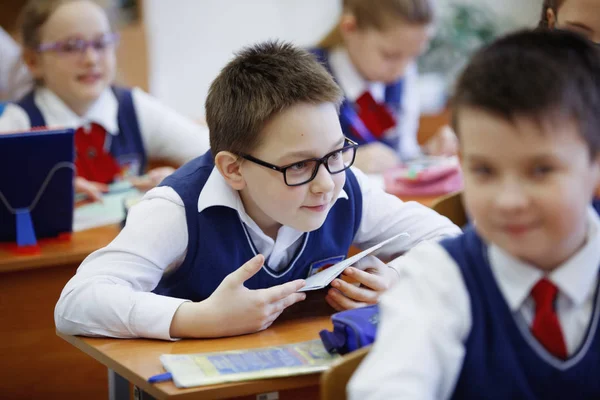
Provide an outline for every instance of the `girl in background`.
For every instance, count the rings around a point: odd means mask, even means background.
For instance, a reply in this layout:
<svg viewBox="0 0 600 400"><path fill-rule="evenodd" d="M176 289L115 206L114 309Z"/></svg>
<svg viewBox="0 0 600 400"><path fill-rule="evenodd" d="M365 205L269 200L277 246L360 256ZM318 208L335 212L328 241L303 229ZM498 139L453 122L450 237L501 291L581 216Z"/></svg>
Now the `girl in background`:
<svg viewBox="0 0 600 400"><path fill-rule="evenodd" d="M24 45L23 57L35 82L34 89L15 104L8 104L0 120L0 132L25 131L39 126L76 128L75 139L77 177L75 183L76 190L94 199L100 199L108 184L117 180L128 179L143 189L153 187L172 172L173 168L158 168L145 174L149 159L160 160L172 165L179 165L207 151L209 147L207 129L174 112L138 88L130 89L113 86L116 66L115 50L119 37L112 27L105 9L92 0L30 0L23 10L21 32Z"/></svg>

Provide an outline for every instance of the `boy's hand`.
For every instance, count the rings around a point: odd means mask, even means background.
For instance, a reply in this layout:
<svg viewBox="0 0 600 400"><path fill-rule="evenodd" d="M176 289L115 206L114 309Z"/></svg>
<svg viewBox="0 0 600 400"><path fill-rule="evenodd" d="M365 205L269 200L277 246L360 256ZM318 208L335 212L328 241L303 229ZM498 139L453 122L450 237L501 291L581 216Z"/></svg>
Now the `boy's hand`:
<svg viewBox="0 0 600 400"><path fill-rule="evenodd" d="M90 200L102 202L102 194L109 191L108 185L102 183L89 181L81 177L76 177L74 181L74 187L76 193L82 193L86 195Z"/></svg>
<svg viewBox="0 0 600 400"><path fill-rule="evenodd" d="M365 173L380 173L386 170L394 167L400 164L400 159L396 153L391 147L379 142L374 142L358 147L354 165Z"/></svg>
<svg viewBox="0 0 600 400"><path fill-rule="evenodd" d="M175 169L171 167L161 167L150 170L146 175L138 177L133 177L129 179L130 183L140 191L147 191L155 187L162 182L162 180L173 173Z"/></svg>
<svg viewBox="0 0 600 400"><path fill-rule="evenodd" d="M338 311L362 307L377 303L381 294L391 287L398 279L398 274L395 270L384 263L376 257L370 255L365 257L351 267L344 270L343 276L349 278L357 284L340 279L335 279L331 284L332 287L326 296L326 300L332 307Z"/></svg>
<svg viewBox="0 0 600 400"><path fill-rule="evenodd" d="M448 126L444 126L424 145L424 149L427 154L434 156L455 156L458 152L458 140L453 130Z"/></svg>
<svg viewBox="0 0 600 400"><path fill-rule="evenodd" d="M185 303L180 306L173 319L171 326L171 337L218 337L238 335L256 332L268 328L286 308L305 299L306 293L297 293L305 284L304 280L297 280L265 289L253 290L247 289L243 283L256 274L262 267L264 260L263 255L257 255L250 260L241 267L227 276L208 299L199 303Z"/></svg>

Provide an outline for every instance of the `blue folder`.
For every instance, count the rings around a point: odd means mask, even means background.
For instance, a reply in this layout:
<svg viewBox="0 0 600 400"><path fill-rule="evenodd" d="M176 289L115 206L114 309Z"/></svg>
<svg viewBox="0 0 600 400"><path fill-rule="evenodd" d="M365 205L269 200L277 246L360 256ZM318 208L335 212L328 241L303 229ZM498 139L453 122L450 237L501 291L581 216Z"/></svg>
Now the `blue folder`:
<svg viewBox="0 0 600 400"><path fill-rule="evenodd" d="M74 130L41 130L14 134L0 135L0 242L17 242L19 246L36 245L36 239L52 237L72 231L74 200Z"/></svg>

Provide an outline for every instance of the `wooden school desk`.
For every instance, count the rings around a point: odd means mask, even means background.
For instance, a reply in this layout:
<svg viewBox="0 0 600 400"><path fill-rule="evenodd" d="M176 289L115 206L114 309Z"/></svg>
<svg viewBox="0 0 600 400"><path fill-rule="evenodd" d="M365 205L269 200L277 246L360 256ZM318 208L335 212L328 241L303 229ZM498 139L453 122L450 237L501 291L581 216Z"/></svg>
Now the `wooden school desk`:
<svg viewBox="0 0 600 400"><path fill-rule="evenodd" d="M220 399L224 398L255 399L257 394L279 392L279 399L318 399L320 374L316 374L215 385L185 389L178 389L171 381L152 385L146 382L150 376L164 372L159 361L159 355L167 353L172 354L230 350L263 347L305 341L319 338L318 332L323 329L331 330L330 314L334 312L323 300L324 291L310 293L310 297L289 309L267 330L253 334L227 338L194 340L189 339L173 342L139 339L132 340L88 338L57 334L63 339L98 361L114 372L111 382L111 399L129 399L129 381L143 391L142 398L171 399Z"/></svg>
<svg viewBox="0 0 600 400"><path fill-rule="evenodd" d="M85 393L86 399L107 399L106 371L102 366L56 336L53 314L55 305L65 284L75 273L76 269L88 254L108 244L119 232L118 226L109 226L73 234L71 241L43 243L41 254L36 256L16 256L7 250L5 245L0 244L0 353L0 398L15 399L47 398L78 399Z"/></svg>

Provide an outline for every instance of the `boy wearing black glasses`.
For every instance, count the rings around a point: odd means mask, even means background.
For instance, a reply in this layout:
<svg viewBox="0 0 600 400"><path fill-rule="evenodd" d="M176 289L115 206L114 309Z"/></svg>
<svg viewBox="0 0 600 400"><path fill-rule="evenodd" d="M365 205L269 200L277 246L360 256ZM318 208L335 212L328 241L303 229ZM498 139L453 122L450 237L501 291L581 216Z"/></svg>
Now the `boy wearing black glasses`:
<svg viewBox="0 0 600 400"><path fill-rule="evenodd" d="M403 232L409 232L410 239L397 240L383 249L382 256L390 260L421 241L457 234L459 230L445 218L416 203L405 203L373 186L362 173L350 169L357 145L343 136L337 113L342 94L326 70L307 53L288 44L265 43L244 50L223 69L212 85L206 103L206 115L210 130L211 152L188 163L148 194L142 202L131 210L125 229L111 244L88 257L64 289L55 311L56 327L64 333L125 337L146 337L168 339L186 337L219 337L254 332L268 327L285 308L305 298L305 293L297 293L307 276L344 258L350 246L367 247ZM326 297L329 304L340 310L377 302L380 293L390 286L398 273L376 258L362 269L351 267L344 272L360 283L360 288L336 278Z"/></svg>

